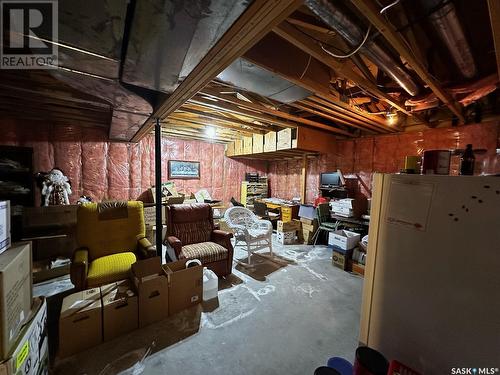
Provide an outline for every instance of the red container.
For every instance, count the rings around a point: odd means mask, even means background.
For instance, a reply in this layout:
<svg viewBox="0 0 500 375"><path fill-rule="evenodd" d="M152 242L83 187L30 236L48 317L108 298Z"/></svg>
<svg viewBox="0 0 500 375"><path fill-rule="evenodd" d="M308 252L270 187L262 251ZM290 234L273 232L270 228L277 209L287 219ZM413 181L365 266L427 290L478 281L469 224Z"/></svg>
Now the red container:
<svg viewBox="0 0 500 375"><path fill-rule="evenodd" d="M393 359L390 363L389 370L387 374L388 375L421 375L421 374Z"/></svg>
<svg viewBox="0 0 500 375"><path fill-rule="evenodd" d="M356 350L354 366L353 371L353 375L387 375L388 373L389 364L386 358L379 352L375 350L368 347L358 347Z"/></svg>

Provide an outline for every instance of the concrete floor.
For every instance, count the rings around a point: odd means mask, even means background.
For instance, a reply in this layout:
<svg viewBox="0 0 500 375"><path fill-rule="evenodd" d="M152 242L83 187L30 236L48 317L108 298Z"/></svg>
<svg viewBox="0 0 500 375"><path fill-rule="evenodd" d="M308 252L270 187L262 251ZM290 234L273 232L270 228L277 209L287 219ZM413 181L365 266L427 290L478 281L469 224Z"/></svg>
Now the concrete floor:
<svg viewBox="0 0 500 375"><path fill-rule="evenodd" d="M352 360L357 343L359 328L362 278L340 270L331 265L331 250L324 246L291 245L283 246L275 244L276 259L254 256L255 265L251 270L236 265L232 276L219 282L219 296L215 303L201 305L182 312L163 321L133 332L64 360L56 360L54 374L166 374L170 375L209 374L270 375L275 374L304 375L313 374L315 368L325 364L330 356L339 356ZM239 246L235 253L235 258L244 259L246 254ZM65 288L62 280L60 288Z"/></svg>

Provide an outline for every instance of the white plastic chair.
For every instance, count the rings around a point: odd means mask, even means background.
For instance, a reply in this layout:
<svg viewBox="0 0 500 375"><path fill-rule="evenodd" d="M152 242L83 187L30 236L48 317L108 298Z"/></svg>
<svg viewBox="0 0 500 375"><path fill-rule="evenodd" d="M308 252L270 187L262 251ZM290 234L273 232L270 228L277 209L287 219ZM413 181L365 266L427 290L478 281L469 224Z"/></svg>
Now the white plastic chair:
<svg viewBox="0 0 500 375"><path fill-rule="evenodd" d="M269 247L271 256L273 255L272 250L272 225L270 221L259 219L253 212L246 208L242 207L232 207L227 209L224 215L224 219L229 227L234 230L235 244L235 248L239 242L243 242L246 244L248 253L248 259L247 264L251 265L251 256L255 251Z"/></svg>

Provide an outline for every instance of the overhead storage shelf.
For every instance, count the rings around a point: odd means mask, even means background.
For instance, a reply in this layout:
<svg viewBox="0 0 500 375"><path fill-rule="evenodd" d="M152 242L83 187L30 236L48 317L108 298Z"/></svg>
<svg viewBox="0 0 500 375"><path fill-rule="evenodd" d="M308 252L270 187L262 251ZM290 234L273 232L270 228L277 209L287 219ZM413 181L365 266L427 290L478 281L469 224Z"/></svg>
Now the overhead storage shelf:
<svg viewBox="0 0 500 375"><path fill-rule="evenodd" d="M243 137L243 139L229 143L226 147L226 156L234 158L255 159L275 159L300 158L306 155L316 155L322 153L327 153L332 150L335 140L335 136L324 132L308 128L301 127L297 128L290 128L284 129L278 132L269 132L264 135L254 134L253 137Z"/></svg>

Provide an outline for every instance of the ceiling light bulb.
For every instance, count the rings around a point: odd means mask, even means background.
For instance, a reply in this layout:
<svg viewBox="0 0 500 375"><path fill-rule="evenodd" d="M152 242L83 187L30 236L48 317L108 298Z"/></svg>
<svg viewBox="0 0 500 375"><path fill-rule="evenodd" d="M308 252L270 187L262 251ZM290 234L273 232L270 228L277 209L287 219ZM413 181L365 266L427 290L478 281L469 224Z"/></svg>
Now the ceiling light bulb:
<svg viewBox="0 0 500 375"><path fill-rule="evenodd" d="M210 126L207 126L205 132L207 137L211 138L215 138L216 134L216 129L214 127Z"/></svg>
<svg viewBox="0 0 500 375"><path fill-rule="evenodd" d="M393 125L397 122L398 118L397 112L393 111L389 111L386 113L386 117L388 125Z"/></svg>

